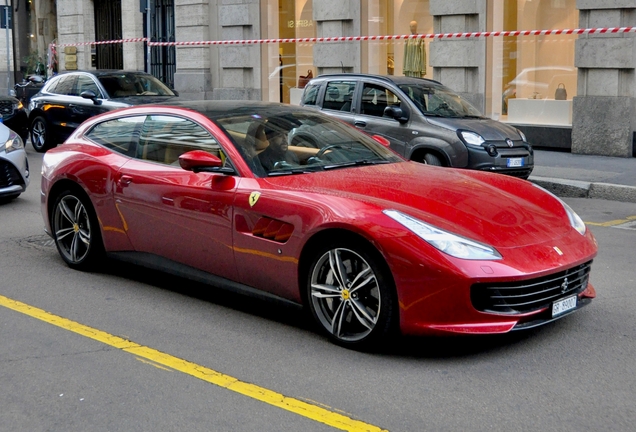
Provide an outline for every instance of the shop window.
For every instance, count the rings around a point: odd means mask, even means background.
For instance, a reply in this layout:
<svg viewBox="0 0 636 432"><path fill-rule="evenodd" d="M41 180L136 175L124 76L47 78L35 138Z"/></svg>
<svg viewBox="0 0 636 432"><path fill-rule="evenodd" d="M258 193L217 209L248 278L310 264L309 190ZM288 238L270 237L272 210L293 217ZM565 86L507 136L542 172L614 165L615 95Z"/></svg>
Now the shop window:
<svg viewBox="0 0 636 432"><path fill-rule="evenodd" d="M490 97L487 102L486 113L495 119L518 124L571 125L572 97L576 95L577 81L577 70L574 64L575 43L578 35L546 35L492 38L487 41L489 50L488 86L487 91ZM505 0L501 2L489 0L489 30L523 30L576 28L578 23L578 11L576 7L576 0ZM566 97L563 101L564 92L558 88L565 89Z"/></svg>

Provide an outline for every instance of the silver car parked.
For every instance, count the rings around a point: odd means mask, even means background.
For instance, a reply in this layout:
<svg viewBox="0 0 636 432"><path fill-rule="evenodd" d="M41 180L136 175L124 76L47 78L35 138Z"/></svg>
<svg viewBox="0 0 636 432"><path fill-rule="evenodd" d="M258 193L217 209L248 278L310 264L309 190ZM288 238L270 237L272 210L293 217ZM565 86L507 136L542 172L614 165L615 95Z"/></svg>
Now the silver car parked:
<svg viewBox="0 0 636 432"><path fill-rule="evenodd" d="M0 123L0 201L7 201L15 198L25 191L30 181L28 161L23 141L17 133Z"/></svg>

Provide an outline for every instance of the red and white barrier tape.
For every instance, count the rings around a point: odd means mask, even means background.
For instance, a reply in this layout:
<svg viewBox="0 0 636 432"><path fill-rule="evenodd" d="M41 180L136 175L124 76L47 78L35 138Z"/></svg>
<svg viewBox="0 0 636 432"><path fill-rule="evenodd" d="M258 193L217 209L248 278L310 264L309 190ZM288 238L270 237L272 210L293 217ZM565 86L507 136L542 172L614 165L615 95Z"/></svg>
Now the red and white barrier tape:
<svg viewBox="0 0 636 432"><path fill-rule="evenodd" d="M566 29L544 30L491 31L482 32L450 33L407 35L352 36L342 37L283 38L279 39L228 40L171 42L156 42L150 41L146 38L134 38L117 40L60 44L50 44L59 47L108 44L130 42L147 42L151 46L194 46L217 45L242 45L284 43L311 43L334 42L402 40L411 39L451 39L514 36L578 35L583 34L611 34L636 32L636 27L611 27L607 28Z"/></svg>

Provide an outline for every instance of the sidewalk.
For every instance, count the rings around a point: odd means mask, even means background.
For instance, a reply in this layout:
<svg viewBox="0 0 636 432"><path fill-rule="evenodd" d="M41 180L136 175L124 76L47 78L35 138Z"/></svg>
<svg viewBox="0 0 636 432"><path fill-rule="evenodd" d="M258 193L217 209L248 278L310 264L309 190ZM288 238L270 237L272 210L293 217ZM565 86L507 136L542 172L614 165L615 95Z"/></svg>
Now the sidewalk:
<svg viewBox="0 0 636 432"><path fill-rule="evenodd" d="M636 203L636 158L626 158L599 156L581 155L549 150L535 150L534 169L529 180L541 186L562 197L577 197L594 198Z"/></svg>

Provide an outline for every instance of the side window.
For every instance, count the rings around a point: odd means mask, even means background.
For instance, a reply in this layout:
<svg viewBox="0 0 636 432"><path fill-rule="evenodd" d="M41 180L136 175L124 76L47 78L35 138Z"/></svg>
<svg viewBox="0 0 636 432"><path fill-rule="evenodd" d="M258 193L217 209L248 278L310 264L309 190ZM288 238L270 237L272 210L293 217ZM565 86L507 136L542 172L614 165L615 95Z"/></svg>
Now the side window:
<svg viewBox="0 0 636 432"><path fill-rule="evenodd" d="M383 86L367 83L365 83L363 88L361 110L361 114L382 117L384 114L384 109L388 106L394 105L399 106L401 102L399 98L391 91Z"/></svg>
<svg viewBox="0 0 636 432"><path fill-rule="evenodd" d="M68 75L62 77L55 88L55 93L62 95L73 95L74 84L76 79L76 75Z"/></svg>
<svg viewBox="0 0 636 432"><path fill-rule="evenodd" d="M101 95L98 87L94 80L88 76L82 75L77 77L75 92L74 92L76 96L80 96L82 92L89 90L93 91L99 98Z"/></svg>
<svg viewBox="0 0 636 432"><path fill-rule="evenodd" d="M319 84L307 85L303 94L303 98L301 103L304 105L316 105L317 101L317 97L319 92L320 86Z"/></svg>
<svg viewBox="0 0 636 432"><path fill-rule="evenodd" d="M135 116L116 119L99 123L86 134L86 137L96 143L122 154L130 156L134 155L134 150L146 116Z"/></svg>
<svg viewBox="0 0 636 432"><path fill-rule="evenodd" d="M331 81L327 83L326 90L322 107L326 109L344 111L351 111L352 101L355 88L355 81Z"/></svg>
<svg viewBox="0 0 636 432"><path fill-rule="evenodd" d="M179 117L160 115L154 115L146 117L140 136L136 157L145 160L170 165L178 165L178 159L181 154L194 150L203 150L215 155L225 162L226 156L218 143L207 130L192 121Z"/></svg>

